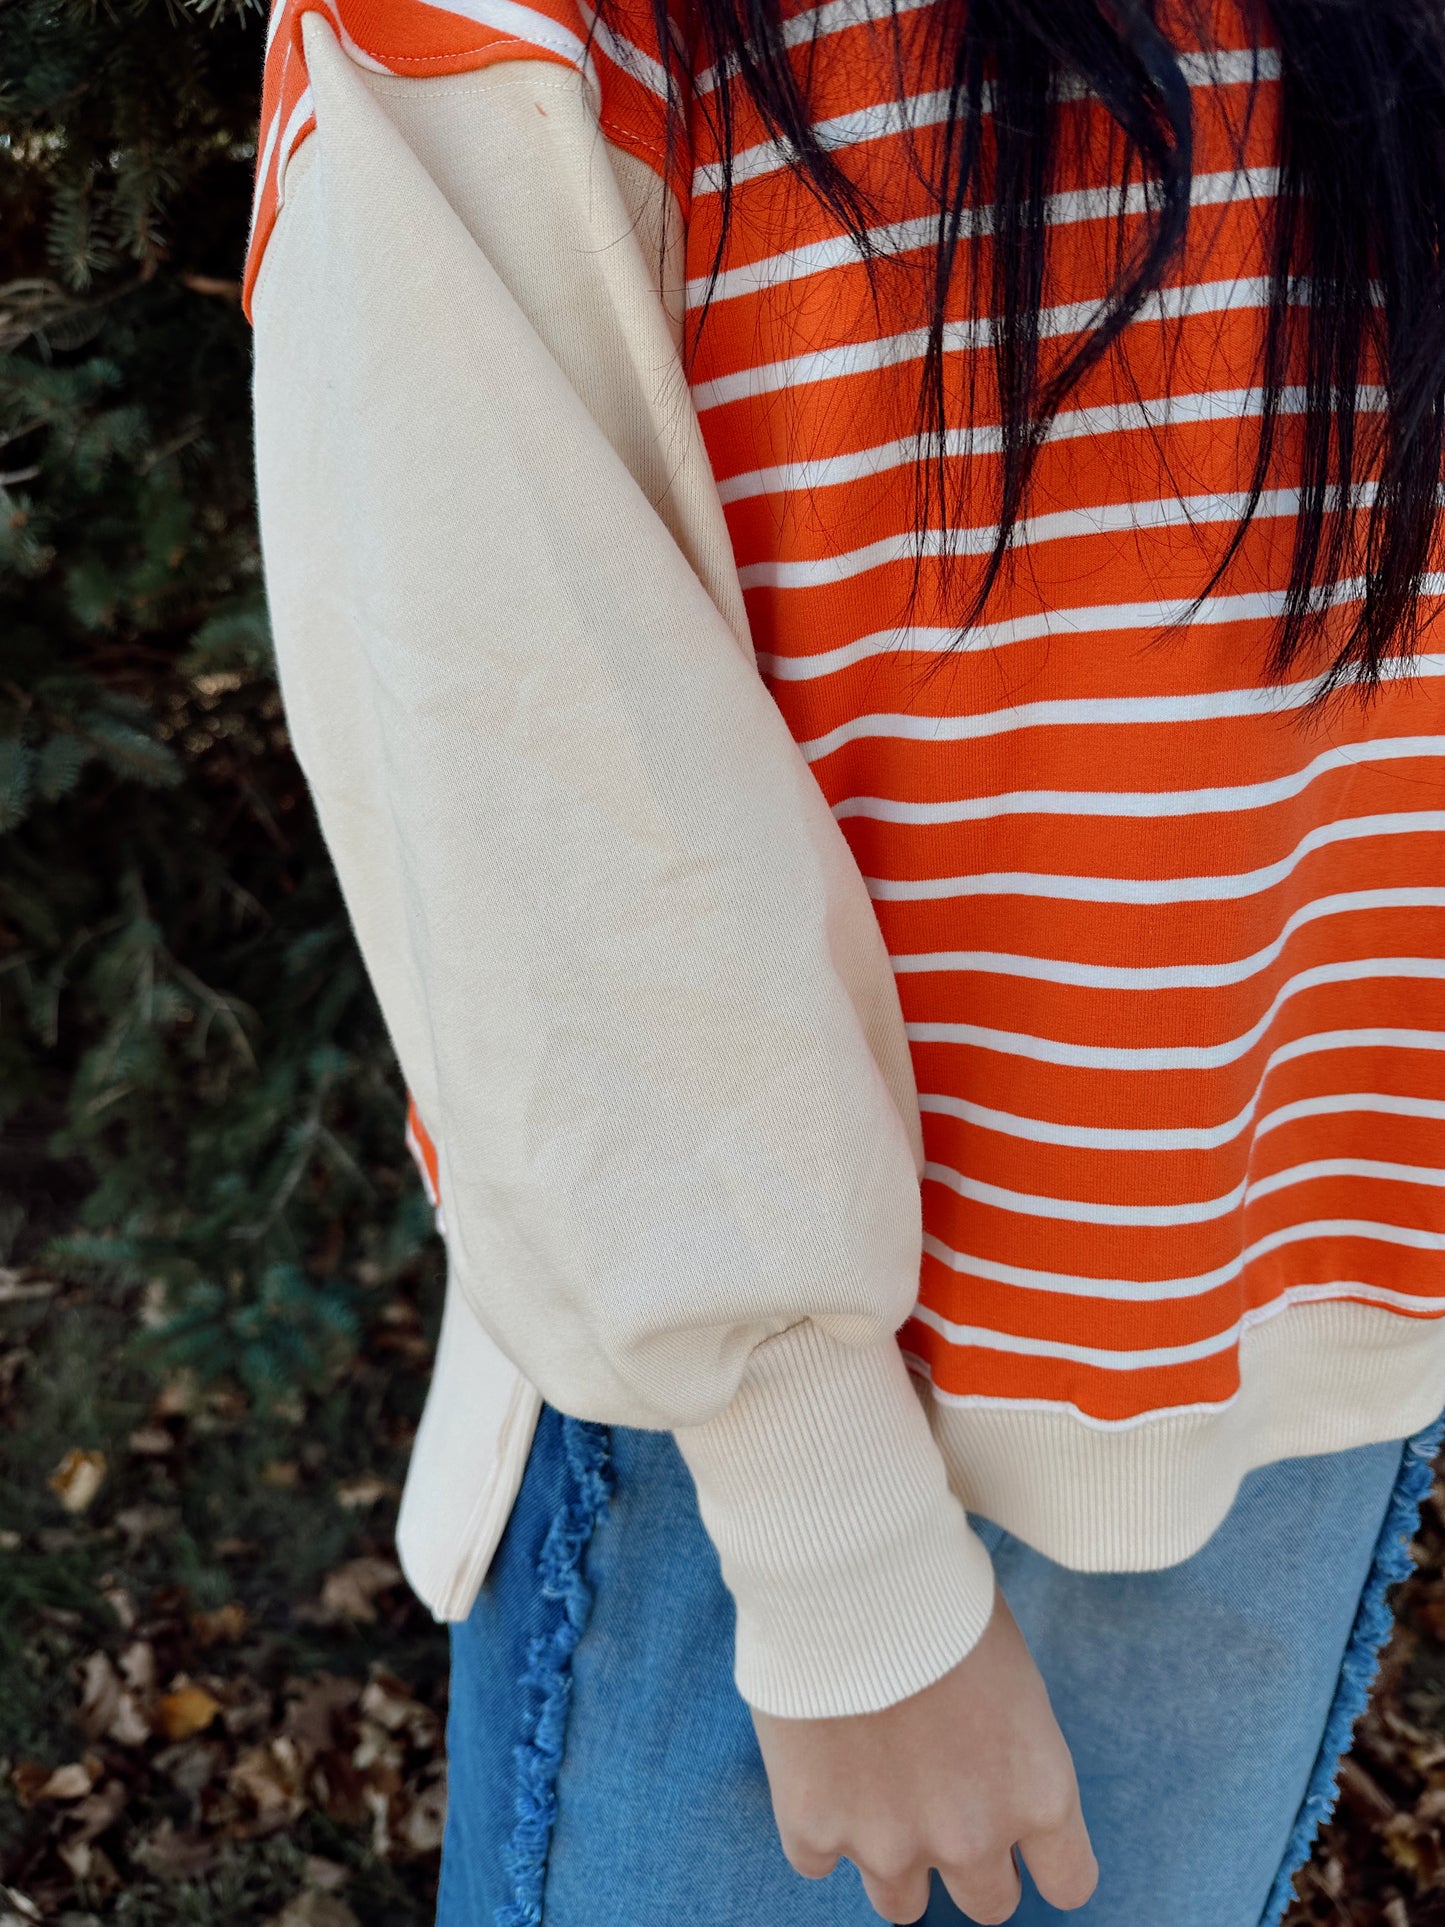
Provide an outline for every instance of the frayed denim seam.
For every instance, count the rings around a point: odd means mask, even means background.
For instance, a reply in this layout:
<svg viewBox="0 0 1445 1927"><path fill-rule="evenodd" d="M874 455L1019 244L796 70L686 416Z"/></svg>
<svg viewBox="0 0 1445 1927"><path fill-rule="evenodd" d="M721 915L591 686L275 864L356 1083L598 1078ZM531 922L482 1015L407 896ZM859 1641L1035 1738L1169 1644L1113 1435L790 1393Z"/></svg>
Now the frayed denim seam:
<svg viewBox="0 0 1445 1927"><path fill-rule="evenodd" d="M521 1682L527 1701L522 1741L515 1749L518 1777L514 1827L504 1853L504 1864L513 1888L512 1898L494 1910L495 1927L540 1927L548 1853L557 1812L557 1778L561 1764L572 1688L571 1660L590 1616L592 1592L585 1574L586 1555L593 1532L607 1508L613 1486L609 1429L604 1426L563 1416L561 1425L570 1491L548 1531L537 1564L542 1599L556 1604L550 1627L529 1641L527 1663Z"/></svg>
<svg viewBox="0 0 1445 1927"><path fill-rule="evenodd" d="M1404 1443L1401 1465L1343 1657L1340 1676L1311 1776L1276 1880L1259 1927L1277 1927L1293 1898L1293 1876L1310 1857L1316 1832L1333 1811L1338 1795L1338 1775L1357 1720L1365 1709L1392 1626L1387 1590L1413 1570L1410 1546L1422 1505L1431 1487L1434 1461L1445 1438L1445 1415Z"/></svg>

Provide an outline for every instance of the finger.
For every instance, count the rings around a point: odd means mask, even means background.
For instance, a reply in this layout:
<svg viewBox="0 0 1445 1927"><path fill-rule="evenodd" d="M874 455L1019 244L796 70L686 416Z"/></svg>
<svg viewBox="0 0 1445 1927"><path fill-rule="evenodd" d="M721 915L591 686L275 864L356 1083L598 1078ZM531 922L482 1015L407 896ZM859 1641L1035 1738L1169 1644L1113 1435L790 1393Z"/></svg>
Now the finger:
<svg viewBox="0 0 1445 1927"><path fill-rule="evenodd" d="M1019 1849L1044 1900L1064 1911L1082 1907L1094 1892L1098 1881L1098 1867L1080 1807L1076 1803L1071 1814L1057 1826L1032 1832L1019 1843Z"/></svg>
<svg viewBox="0 0 1445 1927"><path fill-rule="evenodd" d="M860 1867L862 1882L870 1904L883 1920L906 1927L921 1920L929 1905L929 1876L926 1868L912 1870L907 1873L882 1877Z"/></svg>
<svg viewBox="0 0 1445 1927"><path fill-rule="evenodd" d="M785 1856L793 1869L805 1878L817 1880L825 1878L832 1873L838 1863L839 1855L835 1852L810 1847L800 1842L793 1842L783 1839L782 1843Z"/></svg>
<svg viewBox="0 0 1445 1927"><path fill-rule="evenodd" d="M1013 1858L1006 1854L979 1861L939 1868L944 1886L956 1905L981 1927L995 1927L1013 1917L1021 1898L1021 1881Z"/></svg>

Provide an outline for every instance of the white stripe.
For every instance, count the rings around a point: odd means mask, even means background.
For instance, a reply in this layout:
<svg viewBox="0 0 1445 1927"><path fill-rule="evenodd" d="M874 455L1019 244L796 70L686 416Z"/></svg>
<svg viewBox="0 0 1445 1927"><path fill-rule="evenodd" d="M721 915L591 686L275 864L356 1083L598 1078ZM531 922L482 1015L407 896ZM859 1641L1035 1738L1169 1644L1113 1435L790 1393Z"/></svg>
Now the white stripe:
<svg viewBox="0 0 1445 1927"><path fill-rule="evenodd" d="M583 66L583 41L547 14L521 4L521 0L429 0L437 11L465 18L560 54L579 67ZM386 61L366 51L352 38L334 4L323 9L344 50L356 63L371 72L391 74L395 71ZM284 21L295 17L289 0L278 0L268 20L266 50L267 54Z"/></svg>
<svg viewBox="0 0 1445 1927"><path fill-rule="evenodd" d="M1201 625L1275 619L1285 608L1286 591L1274 590L1211 596L1196 605L1188 599L1041 610L1033 614L974 626L962 632L956 627L912 626L868 634L827 650L798 656L759 652L756 659L762 672L776 681L811 681L883 655L940 654L956 643L959 653L975 653L1055 636L1087 635L1144 629L1170 630L1188 622ZM1363 597L1364 583L1357 580L1337 583L1332 601L1337 604Z"/></svg>
<svg viewBox="0 0 1445 1927"><path fill-rule="evenodd" d="M1109 1370L1127 1371L1182 1364L1232 1349L1246 1331L1293 1304L1327 1301L1350 1297L1406 1312L1431 1313L1445 1310L1445 1298L1430 1298L1363 1283L1339 1282L1326 1285L1290 1287L1267 1306L1246 1313L1223 1332L1192 1344L1121 1351L1106 1350L952 1324L926 1306L916 1306L911 1317L955 1343L1018 1355L1057 1358ZM948 1398L948 1403L966 1403L963 1399Z"/></svg>
<svg viewBox="0 0 1445 1927"><path fill-rule="evenodd" d="M1050 424L1047 440L1051 442L1257 418L1262 408L1263 390L1254 388L1160 397L1061 411ZM797 490L811 495L820 489L880 475L916 462L918 441L912 436L829 457L808 458L724 477L717 486L724 505L759 495L780 495ZM949 458L999 454L1002 449L1002 430L996 423L947 429L942 453ZM1306 413L1310 400L1304 387L1293 385L1282 390L1278 410L1285 415ZM1380 387L1363 385L1357 389L1357 408L1364 413L1383 412L1386 397Z"/></svg>
<svg viewBox="0 0 1445 1927"><path fill-rule="evenodd" d="M971 1126L1032 1142L1092 1150L1161 1153L1214 1150L1234 1140L1253 1123L1256 1138L1296 1121L1319 1116L1362 1112L1418 1118L1445 1123L1445 1101L1370 1092L1336 1093L1291 1102L1256 1116L1263 1089L1277 1060L1272 1054L1245 1108L1218 1126L1178 1127L1117 1127L1070 1125L1003 1111L942 1093L921 1093L917 1103L922 1114L946 1115ZM1430 1047L1445 1050L1445 1034L1441 1034Z"/></svg>
<svg viewBox="0 0 1445 1927"><path fill-rule="evenodd" d="M1256 590L1240 595L1207 595L1199 604L1186 597L1155 603L1088 603L1072 609L1045 609L999 622L979 622L966 630L912 624L875 632L808 655L775 655L766 649L757 652L757 667L777 682L812 682L882 655L935 655L949 650L967 655L1051 636L1096 636L1117 630L1203 626L1212 622L1265 622L1284 614L1286 590ZM1221 520L1232 520L1229 504L1243 509L1243 497L1209 495L1119 508L1116 525L1123 529L1208 519L1214 503L1226 505ZM784 588L800 588L804 570L817 571L813 588L824 586L831 563L759 563L739 573L756 579L743 585L754 589L758 578L782 575ZM1364 597L1364 577L1350 576L1313 595L1315 609L1332 609ZM1070 526L1047 534L1098 534L1095 518L1108 522L1108 516L1089 509L1037 518ZM987 529L956 531L964 542L963 553L987 553L996 532ZM1421 595L1445 595L1445 574L1431 574L1420 581ZM1292 515L1296 491L1281 491L1292 505L1278 508L1273 494L1264 496L1266 515ZM910 539L902 536L874 546L896 552L890 559L903 559ZM937 554L945 543L941 533L930 529L925 539ZM1205 505L1191 516L1197 502Z"/></svg>
<svg viewBox="0 0 1445 1927"><path fill-rule="evenodd" d="M1311 1054L1339 1049L1368 1049L1445 1050L1445 1032L1397 1027L1369 1027L1311 1033L1279 1046L1266 1060L1266 1070Z"/></svg>
<svg viewBox="0 0 1445 1927"><path fill-rule="evenodd" d="M742 587L802 590L839 583L871 570L922 557L989 554L998 538L997 524L900 533L830 556L763 560L743 567L739 572ZM1048 542L1240 520L1248 502L1247 493L1241 492L1164 497L1086 506L1020 519L1015 526L1015 540L1020 548ZM1255 512L1259 519L1297 515L1300 503L1299 489L1263 490ZM1354 491L1354 506L1364 509L1374 503L1376 484L1362 481ZM1339 508L1340 491L1328 491L1326 508ZM775 661L824 661L825 657L771 658ZM924 635L954 635L956 630L923 630ZM1351 591L1362 594L1362 584Z"/></svg>
<svg viewBox="0 0 1445 1927"><path fill-rule="evenodd" d="M252 203L252 221L254 226L255 213L260 204L280 132L280 114L279 108L272 116L266 131L257 168ZM282 83L283 87L285 69L283 64Z"/></svg>
<svg viewBox="0 0 1445 1927"><path fill-rule="evenodd" d="M335 4L324 7L326 17L336 33L343 49L352 60L366 70L380 74L392 74L394 70L385 62L361 48L350 35Z"/></svg>
<svg viewBox="0 0 1445 1927"><path fill-rule="evenodd" d="M1045 700L967 715L867 714L857 716L822 736L799 744L809 761L817 761L854 741L878 738L938 743L974 740L1041 727L1107 727L1159 725L1281 714L1306 705L1319 688L1312 679L1296 683L1146 697L1105 697ZM1445 654L1418 654L1410 663L1394 657L1381 666L1384 680L1445 675Z"/></svg>
<svg viewBox="0 0 1445 1927"><path fill-rule="evenodd" d="M664 104L670 99L666 71L661 62L628 39L620 35L584 0L578 0L579 15L589 27L596 21L594 44L600 45L613 62L642 83Z"/></svg>
<svg viewBox="0 0 1445 1927"><path fill-rule="evenodd" d="M970 1202L1020 1215L1074 1223L1129 1227L1160 1228L1214 1221L1240 1208L1246 1199L1246 1181L1216 1198L1153 1206L1109 1203L1021 1192L973 1178L942 1162L929 1161L924 1167L923 1179L935 1181Z"/></svg>
<svg viewBox="0 0 1445 1927"><path fill-rule="evenodd" d="M1255 1136L1260 1136L1306 1117L1341 1114L1353 1111L1367 1111L1388 1116L1407 1116L1445 1123L1445 1101L1383 1093L1332 1093L1286 1104L1264 1114L1256 1125ZM1445 1048L1445 1038L1441 1038L1439 1048ZM1436 1047L1416 1044L1415 1048L1432 1048Z"/></svg>
<svg viewBox="0 0 1445 1927"><path fill-rule="evenodd" d="M1150 1426L1162 1420L1193 1416L1215 1416L1232 1408L1242 1396L1242 1386L1217 1401L1196 1401L1152 1408L1118 1419L1105 1419L1084 1410L1072 1399L1030 1398L949 1392L934 1382L930 1363L903 1345L902 1354L909 1368L928 1383L932 1399L945 1406L971 1410L1064 1413L1075 1423L1108 1435ZM1365 1299L1371 1303L1418 1314L1445 1311L1445 1298L1430 1299L1356 1281L1338 1281L1325 1285L1307 1285L1288 1288L1267 1305L1247 1310L1237 1324L1241 1336L1295 1305Z"/></svg>
<svg viewBox="0 0 1445 1927"><path fill-rule="evenodd" d="M867 141L942 122L947 117L950 95L945 89L871 103L849 112L815 121L811 127L819 148L831 153ZM783 169L791 160L791 149L778 141L771 140L734 151L730 175L735 186ZM692 189L694 198L722 190L725 171L721 161L700 164L694 171ZM986 95L983 111L991 111Z"/></svg>
<svg viewBox="0 0 1445 1927"><path fill-rule="evenodd" d="M933 1379L929 1362L902 1345L901 1353L909 1369L928 1384L930 1398L941 1405L979 1411L1035 1412L1068 1415L1070 1422L1104 1434L1115 1434L1151 1426L1163 1420L1197 1416L1215 1417L1231 1409L1242 1397L1242 1387L1215 1401L1201 1400L1151 1408L1119 1419L1106 1419L1084 1410L1074 1400L956 1393L944 1390ZM1298 1303L1329 1302L1363 1298L1384 1305L1399 1297L1403 1302L1400 1308L1425 1313L1445 1309L1445 1299L1430 1300L1348 1280L1327 1285L1290 1288L1269 1304L1246 1313L1240 1322L1242 1334Z"/></svg>
<svg viewBox="0 0 1445 1927"><path fill-rule="evenodd" d="M1336 893L1300 906L1286 921L1276 939L1246 958L1213 964L1179 964L1144 966L1103 965L1014 953L965 951L898 954L890 960L897 974L968 971L1076 987L1138 991L1215 988L1244 982L1277 961L1298 929L1326 917L1370 911L1422 908L1445 909L1445 888L1429 886L1417 888L1387 888Z"/></svg>
<svg viewBox="0 0 1445 1927"><path fill-rule="evenodd" d="M929 329L917 328L895 334L843 343L774 362L756 365L693 386L692 395L698 411L780 390L899 366L924 355ZM1172 285L1152 292L1131 325L1154 324L1201 315L1258 308L1268 303L1271 283L1266 277L1241 277L1226 281ZM1091 328L1100 320L1102 303L1085 299L1040 310L1039 338L1050 339ZM945 352L963 352L990 346L995 324L990 317L962 318L945 324L941 341ZM1306 297L1303 284L1297 283L1293 295L1298 303Z"/></svg>
<svg viewBox="0 0 1445 1927"><path fill-rule="evenodd" d="M1445 735L1374 739L1331 746L1298 770L1257 783L1172 791L1090 791L1046 790L1006 792L996 795L926 803L862 795L842 797L832 808L836 819L864 818L911 826L998 820L1017 815L1047 815L1162 818L1233 812L1268 807L1297 797L1321 777L1374 762L1445 756Z"/></svg>
<svg viewBox="0 0 1445 1927"><path fill-rule="evenodd" d="M844 233L779 251L719 273L710 296L714 303L761 293L816 273L856 265L865 258L854 236ZM1163 202L1157 181L1133 181L1122 190L1114 184L1058 192L1044 198L1043 219L1050 228L1144 213ZM1240 168L1198 174L1191 180L1190 203L1193 207L1217 206L1271 198L1277 193L1278 169ZM870 253L886 257L937 245L940 218L934 213L865 230ZM985 236L993 231L993 206L966 209L958 231L960 240ZM700 307L709 291L709 276L699 275L686 282L686 297L690 306Z"/></svg>
<svg viewBox="0 0 1445 1927"><path fill-rule="evenodd" d="M993 895L1020 895L1063 901L1142 905L1182 902L1234 901L1269 890L1287 879L1308 855L1337 843L1381 836L1445 832L1445 811L1397 811L1339 819L1316 826L1300 838L1288 855L1251 871L1158 878L1087 876L1062 873L1002 872L939 878L905 879L866 878L874 901L929 901Z"/></svg>
<svg viewBox="0 0 1445 1927"><path fill-rule="evenodd" d="M1429 1187L1445 1187L1445 1170L1384 1160L1339 1157L1316 1159L1287 1168L1248 1183L1245 1205L1295 1184L1335 1177L1356 1177L1373 1181L1411 1183Z"/></svg>
<svg viewBox="0 0 1445 1927"><path fill-rule="evenodd" d="M584 68L583 41L549 15L522 4L522 0L429 0L437 11L466 19L559 54L578 67ZM349 33L334 4L323 9L344 50L357 64L374 73L395 74L396 68L362 48ZM274 10L268 27L267 50L284 17L291 11L284 3ZM590 60L585 65L590 75Z"/></svg>
<svg viewBox="0 0 1445 1927"><path fill-rule="evenodd" d="M905 1025L910 1042L967 1046L1063 1066L1132 1072L1215 1069L1239 1061L1262 1041L1285 1003L1308 990L1332 984L1384 980L1445 981L1445 958L1386 957L1313 967L1284 980L1262 1016L1241 1035L1210 1045L1105 1046L1076 1044L1063 1040L968 1023L916 1022ZM1319 1048L1318 1033L1297 1042L1308 1048Z"/></svg>
<svg viewBox="0 0 1445 1927"><path fill-rule="evenodd" d="M904 131L939 124L947 118L951 96L946 89L881 102L813 123L813 132L820 147L830 152ZM1179 66L1190 87L1227 85L1249 80L1257 70L1260 80L1275 79L1279 72L1278 55L1270 49L1180 55ZM732 178L735 183L755 179L789 165L792 150L781 142L770 140L735 152L732 158ZM702 163L693 173L694 196L720 191L723 181L722 163ZM991 89L985 88L981 105L984 113L992 112ZM1078 86L1065 90L1073 98L1082 98L1086 90Z"/></svg>
<svg viewBox="0 0 1445 1927"><path fill-rule="evenodd" d="M1090 1297L1117 1303L1159 1303L1201 1297L1236 1281L1250 1263L1288 1246L1321 1238L1356 1238L1412 1249L1445 1252L1445 1233L1369 1220L1321 1219L1281 1227L1255 1241L1221 1265L1204 1272L1160 1280L1097 1277L1012 1266L954 1250L929 1233L923 1237L923 1249L949 1269L1013 1287L1069 1297Z"/></svg>
<svg viewBox="0 0 1445 1927"><path fill-rule="evenodd" d="M759 668L775 681L809 681L884 655L938 654L953 648L956 653L975 653L1041 639L1147 629L1169 630L1175 628L1271 620L1282 614L1288 598L1285 589L1210 596L1197 603L1188 599L1115 605L1085 605L1063 609L1053 608L960 631L957 627L904 626L859 637L831 649L804 655L756 654ZM1339 580L1315 596L1315 608L1337 607L1365 596L1364 578ZM1445 573L1422 578L1423 595L1445 594ZM784 570L813 565L765 564L760 568ZM1161 522L1171 505L1160 503Z"/></svg>
<svg viewBox="0 0 1445 1927"><path fill-rule="evenodd" d="M892 10L901 15L930 4L932 0L897 0L896 8L890 8L889 0L826 0L823 4L793 16L781 23L780 34L784 46L791 47L863 24L889 20ZM698 94L713 92L718 82L718 68L711 65L700 74L695 84Z"/></svg>
<svg viewBox="0 0 1445 1927"><path fill-rule="evenodd" d="M922 1174L971 1202L1020 1215L1074 1223L1133 1228L1164 1229L1213 1222L1290 1186L1330 1177L1347 1177L1445 1187L1445 1169L1375 1160L1343 1157L1315 1160L1283 1169L1258 1180L1243 1180L1228 1191L1211 1198L1152 1205L1112 1203L1016 1191L974 1178L944 1163L929 1161Z"/></svg>
<svg viewBox="0 0 1445 1927"><path fill-rule="evenodd" d="M799 682L818 679L883 655L940 654L956 643L959 653L974 653L1054 636L1087 635L1144 629L1172 629L1185 623L1216 624L1276 618L1285 609L1286 591L1278 590L1212 596L1195 606L1189 599L1042 610L1034 614L974 626L962 632L957 628L918 625L867 634L828 650L798 656L758 652L758 667L775 681ZM1352 581L1335 584L1335 603L1361 598L1364 583Z"/></svg>
<svg viewBox="0 0 1445 1927"><path fill-rule="evenodd" d="M308 85L296 102L282 132L278 146L276 169L276 206L278 211L284 201L284 188L286 171L301 128L314 115L314 100L312 88Z"/></svg>
<svg viewBox="0 0 1445 1927"><path fill-rule="evenodd" d="M404 1143L413 1159L421 1179L423 1188L429 1203L434 1206L439 1202L437 1191L419 1139L409 1118L404 1133Z"/></svg>
<svg viewBox="0 0 1445 1927"><path fill-rule="evenodd" d="M558 53L580 69L584 63L584 41L547 14L521 4L521 0L430 0L444 12L469 19L494 30Z"/></svg>

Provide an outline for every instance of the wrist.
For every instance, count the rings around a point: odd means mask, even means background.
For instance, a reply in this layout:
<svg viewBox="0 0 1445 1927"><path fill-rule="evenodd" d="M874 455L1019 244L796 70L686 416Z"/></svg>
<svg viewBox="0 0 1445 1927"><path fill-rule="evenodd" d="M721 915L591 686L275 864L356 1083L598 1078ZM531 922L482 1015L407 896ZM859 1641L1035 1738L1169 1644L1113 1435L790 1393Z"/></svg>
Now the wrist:
<svg viewBox="0 0 1445 1927"><path fill-rule="evenodd" d="M895 1341L850 1347L806 1321L757 1346L734 1400L708 1423L678 1430L676 1440L696 1482L700 1509L737 1607L736 1682L750 1706L784 1718L818 1718L875 1711L920 1691L954 1667L982 1637L993 1607L992 1563L946 1480L945 1467Z"/></svg>

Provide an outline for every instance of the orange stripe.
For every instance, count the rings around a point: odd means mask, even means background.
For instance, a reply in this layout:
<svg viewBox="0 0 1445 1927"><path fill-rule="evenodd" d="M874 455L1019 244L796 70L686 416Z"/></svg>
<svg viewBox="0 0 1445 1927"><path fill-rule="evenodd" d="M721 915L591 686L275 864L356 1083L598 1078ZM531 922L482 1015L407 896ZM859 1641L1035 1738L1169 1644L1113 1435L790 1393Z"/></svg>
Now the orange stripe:
<svg viewBox="0 0 1445 1927"><path fill-rule="evenodd" d="M422 1120L413 1097L408 1092L406 1119L407 1141L422 1178L429 1202L435 1207L440 1201L439 1164L436 1147Z"/></svg>

